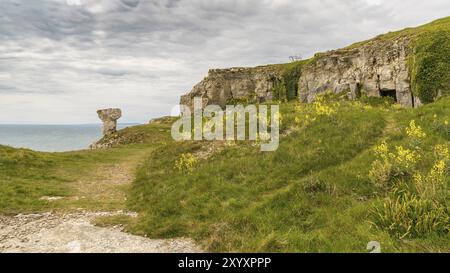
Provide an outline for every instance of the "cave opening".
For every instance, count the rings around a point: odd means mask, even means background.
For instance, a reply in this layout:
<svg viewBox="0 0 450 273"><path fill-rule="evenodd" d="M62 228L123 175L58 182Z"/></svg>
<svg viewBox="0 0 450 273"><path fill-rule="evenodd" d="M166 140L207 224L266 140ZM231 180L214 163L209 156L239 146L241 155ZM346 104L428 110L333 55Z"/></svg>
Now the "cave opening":
<svg viewBox="0 0 450 273"><path fill-rule="evenodd" d="M383 97L388 97L392 98L395 102L399 101L397 99L397 93L395 89L381 89L380 92L380 96Z"/></svg>

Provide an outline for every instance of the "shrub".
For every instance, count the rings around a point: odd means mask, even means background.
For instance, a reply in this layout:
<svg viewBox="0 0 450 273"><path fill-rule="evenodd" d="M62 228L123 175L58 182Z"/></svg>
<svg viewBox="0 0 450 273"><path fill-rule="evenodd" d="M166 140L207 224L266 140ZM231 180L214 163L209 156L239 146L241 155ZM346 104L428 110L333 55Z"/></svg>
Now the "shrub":
<svg viewBox="0 0 450 273"><path fill-rule="evenodd" d="M184 153L186 154L181 154L178 160L176 160L175 165L175 169L176 169L181 172L187 173L191 174L193 170L196 163L197 163L197 159L190 153Z"/></svg>
<svg viewBox="0 0 450 273"><path fill-rule="evenodd" d="M416 163L417 163L421 156L420 155L417 151L413 151L409 149L407 149L401 146L396 146L396 153L390 153L389 156L392 163L394 176L401 176L409 174L411 174L414 168Z"/></svg>
<svg viewBox="0 0 450 273"><path fill-rule="evenodd" d="M412 77L411 81L413 90L416 96L418 96L423 103L433 102L440 92L448 92L450 85L450 32L446 30L441 30L428 33L419 37L414 46L414 52L409 63Z"/></svg>
<svg viewBox="0 0 450 273"><path fill-rule="evenodd" d="M422 145L422 140L427 136L426 134L421 127L422 126L416 125L415 120L411 120L409 125L406 129L406 133L408 137L409 137L411 142L410 147L414 149L420 149L421 143Z"/></svg>
<svg viewBox="0 0 450 273"><path fill-rule="evenodd" d="M373 224L382 229L387 231L392 235L401 239L407 237L420 237L432 234L444 235L449 233L450 225L450 220L448 208L444 205L434 200L424 199L408 192L399 194L395 193L384 202L382 206L375 209L374 214L374 220Z"/></svg>
<svg viewBox="0 0 450 273"><path fill-rule="evenodd" d="M332 194L334 191L333 187L332 187L322 180L312 177L310 177L305 183L302 187L303 191L309 194L322 193L327 193Z"/></svg>
<svg viewBox="0 0 450 273"><path fill-rule="evenodd" d="M276 101L283 102L287 102L288 100L288 96L286 86L284 80L280 82L275 83L272 91L273 97L273 99Z"/></svg>
<svg viewBox="0 0 450 273"><path fill-rule="evenodd" d="M448 170L450 159L449 150L447 146L441 145L435 145L434 153L436 160L430 171L425 175L417 172L414 176L414 183L417 192L421 198L431 199L435 199L445 203L448 194L447 187L447 183L446 179L448 174Z"/></svg>
<svg viewBox="0 0 450 273"><path fill-rule="evenodd" d="M414 176L414 184L418 193L421 198L428 199L435 199L444 201L447 196L446 177L447 172L446 168L446 164L443 160L439 160L434 164L432 168L427 175L423 175L417 172Z"/></svg>
<svg viewBox="0 0 450 273"><path fill-rule="evenodd" d="M395 152L391 152L386 142L384 140L380 145L376 146L373 150L377 158L372 164L369 173L369 179L378 189L385 190L389 190L392 185L393 187L393 179L402 177L413 173L414 168L421 156L417 151L407 149L402 146L396 146Z"/></svg>
<svg viewBox="0 0 450 273"><path fill-rule="evenodd" d="M429 172L425 174L415 171L412 182L416 192L410 191L408 185L404 180L399 180L400 183L392 188L394 189L390 196L385 200L381 206L375 208L373 224L379 228L386 230L393 235L399 238L426 236L432 234L448 234L450 226L450 219L447 201L448 196L447 183L448 166L450 159L448 147L441 145L437 145L434 150L434 154L436 160ZM415 151L407 150L398 145L396 154L390 153L387 144L384 142L375 148L375 152L380 159L373 162L369 177L376 186L386 189L392 186L392 173L404 174L406 169L410 173L420 155ZM407 134L413 137L423 137L424 135L415 126L411 126Z"/></svg>
<svg viewBox="0 0 450 273"><path fill-rule="evenodd" d="M415 120L411 120L408 128L406 128L406 132L409 137L413 138L422 139L426 137L426 135L423 131L421 127L421 126L416 125Z"/></svg>
<svg viewBox="0 0 450 273"><path fill-rule="evenodd" d="M392 172L392 166L389 162L385 161L375 160L372 164L371 170L369 172L369 180L374 184L377 189L382 190L384 191L388 189L392 186L391 182L392 182L391 176Z"/></svg>
<svg viewBox="0 0 450 273"><path fill-rule="evenodd" d="M274 98L282 101L285 100L287 101L295 99L298 95L298 82L302 72L302 68L314 59L307 59L309 60L304 60L292 62L281 65L281 73L282 80L274 86Z"/></svg>

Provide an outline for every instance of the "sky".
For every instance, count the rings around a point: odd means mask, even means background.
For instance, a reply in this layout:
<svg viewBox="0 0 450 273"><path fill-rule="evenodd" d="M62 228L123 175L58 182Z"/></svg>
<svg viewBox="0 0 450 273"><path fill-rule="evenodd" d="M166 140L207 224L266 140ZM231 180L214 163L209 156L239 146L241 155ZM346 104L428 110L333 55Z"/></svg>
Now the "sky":
<svg viewBox="0 0 450 273"><path fill-rule="evenodd" d="M450 0L417 0L196 0L0 0L0 123L41 124L65 124L98 123L97 109L115 107L121 108L123 113L122 122L146 122L152 118L171 114L175 110L181 95L190 91L194 85L205 77L209 69L289 62L288 56L300 54L305 58L319 52L342 47L386 32L423 24L450 15Z"/></svg>

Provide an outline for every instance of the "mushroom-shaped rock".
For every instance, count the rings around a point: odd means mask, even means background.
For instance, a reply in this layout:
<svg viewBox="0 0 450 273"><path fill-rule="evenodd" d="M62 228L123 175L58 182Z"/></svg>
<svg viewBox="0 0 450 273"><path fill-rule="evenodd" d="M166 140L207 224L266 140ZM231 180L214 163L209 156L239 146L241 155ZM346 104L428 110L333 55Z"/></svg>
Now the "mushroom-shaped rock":
<svg viewBox="0 0 450 273"><path fill-rule="evenodd" d="M110 135L116 132L117 122L117 121L122 115L121 110L116 108L117 109L110 108L108 109L97 110L98 117L102 120L103 124L103 135L106 136Z"/></svg>

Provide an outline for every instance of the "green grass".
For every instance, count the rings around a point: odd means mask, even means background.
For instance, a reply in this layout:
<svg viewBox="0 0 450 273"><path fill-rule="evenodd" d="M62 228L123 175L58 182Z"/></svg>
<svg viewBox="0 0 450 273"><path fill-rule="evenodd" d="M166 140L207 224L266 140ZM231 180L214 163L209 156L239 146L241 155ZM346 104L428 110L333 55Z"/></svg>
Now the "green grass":
<svg viewBox="0 0 450 273"><path fill-rule="evenodd" d="M373 240L381 241L383 251L396 252L449 252L450 240L448 236L430 236L401 240L370 224L374 207L382 202L384 198L376 194L376 188L369 182L368 173L374 156L371 148L385 140L392 145L405 145L405 128L413 118L428 134L423 144L427 147L450 142L450 129L442 125L450 116L450 98L443 98L436 102L417 109L396 109L385 103L374 100L362 103L342 102L337 115L332 118L320 118L306 128L292 130L296 114L294 102L282 104L283 122L283 135L278 151L263 154L258 146L245 142L223 147L206 159L199 159L192 174L181 173L175 169L175 163L182 153L195 153L209 146L208 142L172 142L169 133L171 120L160 121L151 125L137 126L118 132L119 145L114 149L63 153L43 153L0 146L0 213L5 214L84 208L90 210L113 210L125 208L139 212L138 218L118 216L97 219L100 226L123 225L131 232L155 238L192 237L208 251L277 252L365 252L366 243ZM127 163L138 167L133 185L111 191L114 196L108 199L94 194L90 199L70 200L84 190L73 186L82 181L81 185L94 190L88 181L101 181L107 178L101 169ZM427 171L431 164L432 153L427 153L417 168ZM63 200L50 202L39 199L43 196L66 196ZM116 190L127 194L127 203L116 199ZM139 137L139 144L131 144Z"/></svg>
<svg viewBox="0 0 450 273"><path fill-rule="evenodd" d="M413 92L418 95L422 102L427 103L432 102L438 95L446 93L446 90L450 90L450 27L447 29L443 29L426 33L420 36L416 41L414 47L414 53L409 63L412 77L412 82Z"/></svg>
<svg viewBox="0 0 450 273"><path fill-rule="evenodd" d="M16 149L0 145L0 213L7 214L54 210L83 208L96 210L117 208L117 202L108 202L94 197L77 200L69 197L80 196L80 186L89 182L104 181L113 178L109 172L113 172L116 164L135 164L141 159L141 155L148 153L163 141L169 140L169 134L170 124L157 124L150 126L137 126L123 130L118 133L123 143L131 143L139 138L139 144L124 145L114 149L104 150L90 150L60 153L45 153L22 149ZM51 202L40 199L46 196L67 197L63 200Z"/></svg>
<svg viewBox="0 0 450 273"><path fill-rule="evenodd" d="M396 110L383 106L368 108L362 111L351 104L344 103L335 119L319 120L305 130L295 131L282 139L279 149L272 153L261 153L258 148L248 144L242 144L222 150L207 160L200 161L192 174L185 175L174 170L174 163L182 153L195 153L205 143L176 143L161 147L153 153L139 171L128 201L129 207L141 213L137 223L130 228L134 232L156 238L187 236L195 238L209 251L278 252L364 252L367 242L374 240L381 241L384 251L400 252L419 251L449 251L449 237L433 237L402 241L392 237L384 231L376 229L370 225L370 214L374 206L383 199L374 194L376 190L366 177L374 158L371 148L383 139L395 144L402 144L405 138L403 130L412 118L425 128L429 134L426 145L448 142L448 138L435 130L430 121L436 113L442 118L450 116L449 99L445 98L434 104L415 110ZM294 103L283 104L285 128L292 125ZM420 168L429 168L425 160Z"/></svg>

